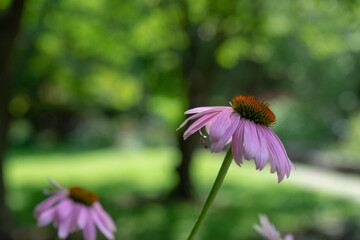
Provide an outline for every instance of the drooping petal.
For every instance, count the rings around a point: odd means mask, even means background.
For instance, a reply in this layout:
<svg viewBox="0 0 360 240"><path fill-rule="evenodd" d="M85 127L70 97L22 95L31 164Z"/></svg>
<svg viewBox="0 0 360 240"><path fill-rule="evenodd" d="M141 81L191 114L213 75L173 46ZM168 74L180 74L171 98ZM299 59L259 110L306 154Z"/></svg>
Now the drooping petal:
<svg viewBox="0 0 360 240"><path fill-rule="evenodd" d="M34 212L35 217L38 217L42 212L50 207L59 201L60 201L67 197L61 194L56 194L52 196L40 203L35 207Z"/></svg>
<svg viewBox="0 0 360 240"><path fill-rule="evenodd" d="M278 175L278 182L282 181L285 175L289 176L292 165L293 166L290 160L287 155L282 143L271 129L264 126L262 126L262 132L264 135L269 150L270 156L270 162L272 162L274 167L275 167Z"/></svg>
<svg viewBox="0 0 360 240"><path fill-rule="evenodd" d="M249 120L245 120L244 133L244 155L245 159L249 160L254 159L260 146L259 140L256 128L257 127L255 123L254 122Z"/></svg>
<svg viewBox="0 0 360 240"><path fill-rule="evenodd" d="M42 212L37 218L37 225L40 227L45 226L52 222L55 216L56 209L55 208L51 208Z"/></svg>
<svg viewBox="0 0 360 240"><path fill-rule="evenodd" d="M292 163L288 156L284 146L283 145L281 141L275 133L270 129L269 129L270 131L269 132L272 137L274 140L279 150L282 154L281 154L283 158L285 164L286 176L289 177L290 175L291 168L295 168L294 164Z"/></svg>
<svg viewBox="0 0 360 240"><path fill-rule="evenodd" d="M112 219L106 211L104 210L99 202L95 202L93 206L94 206L94 208L97 212L101 219L103 220L109 230L110 229L112 231L116 231L116 227Z"/></svg>
<svg viewBox="0 0 360 240"><path fill-rule="evenodd" d="M281 157L276 150L276 147L275 147L271 137L269 135L268 128L264 127L262 127L261 130L262 134L263 134L267 144L269 152L269 159L271 166L271 171L272 173L277 172L278 176L278 182L279 182L283 179L284 175L281 170L282 168L280 167Z"/></svg>
<svg viewBox="0 0 360 240"><path fill-rule="evenodd" d="M59 217L58 228L58 236L65 239L71 233L77 230L78 229L77 225L77 221L79 216L80 210L80 204L75 202L72 202L71 207L72 205L70 213L65 216L67 217L61 216L64 218Z"/></svg>
<svg viewBox="0 0 360 240"><path fill-rule="evenodd" d="M53 180L50 178L48 178L48 180L50 184L54 188L56 189L54 190L44 189L43 192L45 195L56 195L58 194L66 196L68 195L68 191L69 190L65 189L58 184Z"/></svg>
<svg viewBox="0 0 360 240"><path fill-rule="evenodd" d="M210 134L210 127L212 122L212 118L205 126L205 129L208 134L209 136ZM225 145L230 144L228 143L232 142L232 137L230 137L230 138Z"/></svg>
<svg viewBox="0 0 360 240"><path fill-rule="evenodd" d="M212 123L213 119L212 119L205 125L205 129L208 134L209 136L210 134L210 127Z"/></svg>
<svg viewBox="0 0 360 240"><path fill-rule="evenodd" d="M69 233L75 232L78 228L77 222L78 220L81 208L81 204L79 203L75 203L74 208L72 214L72 219L71 221Z"/></svg>
<svg viewBox="0 0 360 240"><path fill-rule="evenodd" d="M73 200L69 199L65 199L59 203L56 207L57 213L57 215L60 220L67 218L72 211L74 206L74 204Z"/></svg>
<svg viewBox="0 0 360 240"><path fill-rule="evenodd" d="M190 114L199 113L210 110L218 111L219 112L230 108L232 107L222 106L210 106L208 107L199 107L187 110L185 113L186 114Z"/></svg>
<svg viewBox="0 0 360 240"><path fill-rule="evenodd" d="M87 222L84 229L83 230L83 235L85 240L96 240L96 230L95 225L92 218L90 217L88 217Z"/></svg>
<svg viewBox="0 0 360 240"><path fill-rule="evenodd" d="M197 120L192 124L189 127L185 132L183 136L184 136L184 140L185 140L191 135L199 130L204 126L213 118L219 113L217 112L215 113L213 113L207 114L203 116Z"/></svg>
<svg viewBox="0 0 360 240"><path fill-rule="evenodd" d="M64 190L64 188L60 186L60 185L50 178L48 178L49 183L57 190Z"/></svg>
<svg viewBox="0 0 360 240"><path fill-rule="evenodd" d="M105 236L109 239L114 239L114 236L111 230L107 228L106 224L105 223L100 217L95 209L92 209L91 214L94 221L96 225L99 229L104 235Z"/></svg>
<svg viewBox="0 0 360 240"><path fill-rule="evenodd" d="M216 142L212 142L211 146L212 152L218 152L222 150L225 146L226 145L230 143L232 139L232 135L233 135L237 127L240 120L240 118L234 114L230 116L230 118L232 121L229 128L228 128L223 136L220 140Z"/></svg>
<svg viewBox="0 0 360 240"><path fill-rule="evenodd" d="M294 169L296 169L295 165L290 161L290 167Z"/></svg>
<svg viewBox="0 0 360 240"><path fill-rule="evenodd" d="M280 234L277 231L274 225L272 225L266 215L259 214L260 221L260 225L254 225L254 229L260 234L264 237L269 240L280 240L281 238Z"/></svg>
<svg viewBox="0 0 360 240"><path fill-rule="evenodd" d="M255 158L256 169L260 170L261 172L265 166L269 158L269 151L264 137L261 130L260 129L258 125L256 129L259 142L259 148L256 153Z"/></svg>
<svg viewBox="0 0 360 240"><path fill-rule="evenodd" d="M79 215L78 214L77 224L80 229L84 229L87 223L87 219L90 218L90 209L86 206L80 206Z"/></svg>
<svg viewBox="0 0 360 240"><path fill-rule="evenodd" d="M213 142L217 141L223 136L226 131L230 126L232 121L231 122L230 116L232 112L231 110L227 110L220 112L212 121L212 122L210 126L210 132L209 137L210 135L210 141Z"/></svg>
<svg viewBox="0 0 360 240"><path fill-rule="evenodd" d="M235 161L240 167L243 162L242 158L244 141L244 131L245 119L240 119L237 128L234 133L232 137L232 153Z"/></svg>
<svg viewBox="0 0 360 240"><path fill-rule="evenodd" d="M276 168L275 162L271 154L270 155L270 150L269 153L269 160L271 168L270 171L271 173L275 173L277 170L277 166ZM269 150L269 147L268 148Z"/></svg>
<svg viewBox="0 0 360 240"><path fill-rule="evenodd" d="M218 152L222 150L227 142L231 138L237 127L240 119L240 117L237 112L236 114L233 109L229 109L220 113L215 117L214 118L210 127L210 133L211 151L214 152Z"/></svg>
<svg viewBox="0 0 360 240"><path fill-rule="evenodd" d="M289 234L287 234L284 238L284 240L294 240L294 239L293 235Z"/></svg>
<svg viewBox="0 0 360 240"><path fill-rule="evenodd" d="M58 230L58 234L59 238L64 239L69 235L71 226L72 218L72 216L70 216L64 219L59 222Z"/></svg>
<svg viewBox="0 0 360 240"><path fill-rule="evenodd" d="M185 120L177 129L178 130L184 126L191 120L196 119L208 114L216 112L222 112L222 110L215 108L216 109L211 109L201 112L198 113L189 117L186 119ZM229 110L229 107L223 107L227 110Z"/></svg>
<svg viewBox="0 0 360 240"><path fill-rule="evenodd" d="M291 168L295 168L295 167L289 158L285 149L281 141L275 133L270 129L270 134L273 138L277 144L277 146L279 150L282 154L283 159L285 167L285 173L288 178L290 175Z"/></svg>

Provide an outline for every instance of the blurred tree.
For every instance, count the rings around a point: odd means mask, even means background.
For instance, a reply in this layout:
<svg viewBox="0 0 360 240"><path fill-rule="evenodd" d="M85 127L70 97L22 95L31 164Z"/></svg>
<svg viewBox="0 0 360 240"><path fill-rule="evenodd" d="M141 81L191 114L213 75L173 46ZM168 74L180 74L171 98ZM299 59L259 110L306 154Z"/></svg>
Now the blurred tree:
<svg viewBox="0 0 360 240"><path fill-rule="evenodd" d="M229 101L226 96L235 96L241 94L253 94L260 98L273 98L280 95L288 95L289 99L279 103L283 108L288 103L291 110L281 121L280 131L286 129L286 137L295 141L323 146L340 138L344 132L347 116L358 107L359 95L355 89L359 89L360 83L356 76L358 63L355 59L359 54L359 31L355 29L358 24L346 17L359 10L358 1L331 1L324 3L313 1L297 1L291 4L274 1L242 1L235 4L230 2L204 0L202 1L181 1L184 30L188 37L188 46L183 55L192 57L182 58L184 78L189 81L188 96L190 107L202 106L214 101L207 96L215 96L223 102ZM192 139L186 143L180 141L183 159L178 169L181 181L176 189L185 196L190 195L185 189L191 187L188 173L192 151L195 145ZM292 103L290 99L297 99Z"/></svg>
<svg viewBox="0 0 360 240"><path fill-rule="evenodd" d="M92 129L83 123L94 115L111 120L127 115L143 135L139 138L142 142L147 129L151 129L149 139L154 143L154 133L160 129L166 132L163 142L175 136L174 130L185 108L207 105L224 105L237 94L250 94L271 99L279 96L288 96L279 102L280 109L287 109L276 126L280 136L285 132L288 139L305 143L324 143L339 139L344 128L344 119L358 107L358 94L354 89L360 89L358 78L359 33L357 15L359 8L357 1L299 1L289 2L248 0L236 2L219 0L180 1L140 0L121 2L114 0L101 1L41 0L32 0L25 11L24 26L19 39L15 68L23 71L15 71L14 95L11 99L9 109L12 116L30 125L31 141L35 142L42 137L63 141L87 130L102 131L95 120ZM189 171L191 156L197 142L201 143L195 136L185 142L178 138L183 158L177 169L180 184L174 188L173 195L190 196L191 186Z"/></svg>
<svg viewBox="0 0 360 240"><path fill-rule="evenodd" d="M215 26L208 22L193 22L191 18L191 1L180 1L180 4L183 18L182 21L182 27L188 38L188 47L183 51L181 60L183 77L187 83L186 88L189 108L208 105L209 100L214 81L220 68L216 61L215 54L216 49L220 46L225 39L222 29L216 29ZM183 140L182 133L178 140L182 158L176 170L178 177L178 182L172 192L172 196L188 199L192 197L193 193L193 189L192 182L190 178L190 168L193 153L196 147L196 137L191 137L186 141ZM230 14L229 10L221 14Z"/></svg>
<svg viewBox="0 0 360 240"><path fill-rule="evenodd" d="M12 85L11 81L12 77L9 73L9 67L11 59L11 54L14 47L16 37L19 31L20 22L24 6L24 0L13 0L9 5L7 9L0 11L0 239L11 239L11 220L5 201L5 194L4 173L3 169L4 163L6 144L6 138L8 129L9 119L8 106L12 90Z"/></svg>
<svg viewBox="0 0 360 240"><path fill-rule="evenodd" d="M219 76L222 68L217 59L217 52L222 45L234 34L227 33L226 24L236 24L227 22L233 21L241 24L242 19L243 11L250 11L247 21L254 24L248 28L248 35L251 35L259 29L262 14L258 14L261 5L256 1L248 2L247 8L239 8L235 7L229 2L228 4L220 1L204 1L200 2L186 1L180 1L183 18L183 28L188 37L188 48L183 51L182 56L182 62L183 76L187 83L187 88L189 104L189 108L208 105L211 94L214 90L214 85L216 78L221 85L224 80ZM179 142L182 158L177 170L179 181L172 193L180 198L190 198L192 195L192 186L190 176L190 168L192 156L196 146L196 136L191 137L185 142L180 135ZM250 88L242 88L243 92L247 91L252 92ZM240 34L246 35L247 33L240 31ZM239 15L239 18L234 17ZM214 95L218 94L215 91ZM235 19L228 19L233 17Z"/></svg>

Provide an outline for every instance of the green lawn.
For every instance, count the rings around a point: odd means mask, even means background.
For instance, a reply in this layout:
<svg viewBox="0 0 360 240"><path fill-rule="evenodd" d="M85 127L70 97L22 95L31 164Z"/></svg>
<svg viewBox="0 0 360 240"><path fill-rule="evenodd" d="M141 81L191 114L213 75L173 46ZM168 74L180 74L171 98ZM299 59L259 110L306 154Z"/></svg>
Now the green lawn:
<svg viewBox="0 0 360 240"><path fill-rule="evenodd" d="M12 151L5 166L8 189L8 203L14 213L19 225L29 230L34 235L26 235L32 239L50 239L55 233L51 226L40 229L36 229L32 209L37 203L45 198L40 191L48 187L47 178L51 178L63 186L80 185L96 192L105 208L113 217L118 227L117 239L160 239L172 239L177 240L186 239L208 193L223 159L224 153L214 154L204 150L198 151L195 158L192 175L196 185L198 198L195 202L156 201L157 197L166 194L175 183L174 168L178 159L178 151L173 148L146 148L142 149L108 149L79 151L70 149L38 151L34 150ZM242 169L233 163L208 217L205 222L198 239L224 239L233 240L260 239L257 233L253 230L252 225L258 222L257 214L265 212L281 232L294 232L300 239L305 232L318 231L335 236L343 230L347 222L352 222L359 214L360 206L342 198L304 190L291 183L291 177L278 185L276 174L269 174L269 168L261 172L255 170L254 161L246 162Z"/></svg>

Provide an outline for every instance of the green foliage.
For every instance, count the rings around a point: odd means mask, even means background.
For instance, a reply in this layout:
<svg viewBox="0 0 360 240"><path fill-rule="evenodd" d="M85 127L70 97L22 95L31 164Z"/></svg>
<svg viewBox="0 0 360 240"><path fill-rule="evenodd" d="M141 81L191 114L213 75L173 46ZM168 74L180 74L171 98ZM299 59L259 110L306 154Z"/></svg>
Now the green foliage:
<svg viewBox="0 0 360 240"><path fill-rule="evenodd" d="M8 8L11 2L10 0L1 0L0 3L0 10L4 10Z"/></svg>
<svg viewBox="0 0 360 240"><path fill-rule="evenodd" d="M358 78L359 33L357 16L360 10L358 1L296 1L290 2L248 0L236 2L226 1L168 1L156 0L121 2L113 0L101 1L71 1L31 0L27 3L14 66L15 82L14 96L9 107L13 117L25 117L34 125L39 125L39 108L58 114L65 111L72 112L75 118L85 110L103 113L107 117L130 113L137 117L156 116L158 123L167 122L172 130L182 119L181 113L186 109L189 81L196 74L203 75L210 74L215 80L211 83L209 105L225 105L233 96L255 94L259 98L286 95L296 108L296 117L286 116L295 120L281 131L292 131L291 125L313 125L313 128L304 128L290 138L305 142L313 136L316 141L322 140L335 141L344 133L338 123L357 110L360 86ZM170 110L166 110L166 102L171 103ZM5 6L7 1L3 0L0 6Z"/></svg>

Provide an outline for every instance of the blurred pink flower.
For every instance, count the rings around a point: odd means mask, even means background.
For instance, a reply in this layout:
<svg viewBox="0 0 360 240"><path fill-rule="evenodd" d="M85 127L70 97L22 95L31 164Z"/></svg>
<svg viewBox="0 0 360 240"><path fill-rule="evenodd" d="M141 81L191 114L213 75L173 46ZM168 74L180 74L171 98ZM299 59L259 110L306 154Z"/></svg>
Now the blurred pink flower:
<svg viewBox="0 0 360 240"><path fill-rule="evenodd" d="M186 119L177 130L181 128L191 120L198 119L190 125L183 135L184 140L194 133L199 131L202 137L207 137L201 133L201 129L204 125L210 139L212 152L218 152L222 150L226 144L232 141L232 153L235 161L240 167L243 162L243 153L246 160L255 159L256 169L262 170L269 159L272 173L276 171L278 176L278 182L282 181L285 175L289 178L291 168L295 168L289 158L281 141L273 131L268 127L276 121L275 116L266 103L257 100L252 96L238 96L232 100L231 107L222 106L193 108L185 112L185 114L195 114Z"/></svg>
<svg viewBox="0 0 360 240"><path fill-rule="evenodd" d="M58 234L59 238L63 239L67 238L69 234L79 230L83 231L84 240L96 240L96 225L107 239L115 239L113 234L116 230L116 227L111 217L107 214L98 201L97 195L85 189L76 186L65 189L51 181L49 182L57 189L54 191L44 190L45 194L52 196L37 205L34 210L34 215L37 219L37 224L39 227L49 225L52 221L55 228L58 228Z"/></svg>
<svg viewBox="0 0 360 240"><path fill-rule="evenodd" d="M258 225L254 225L254 229L266 239L271 240L282 240L280 233L276 231L276 230L275 226L271 224L267 216L265 215L260 214L259 216L260 222L260 226ZM293 236L289 234L285 236L284 240L294 240Z"/></svg>

